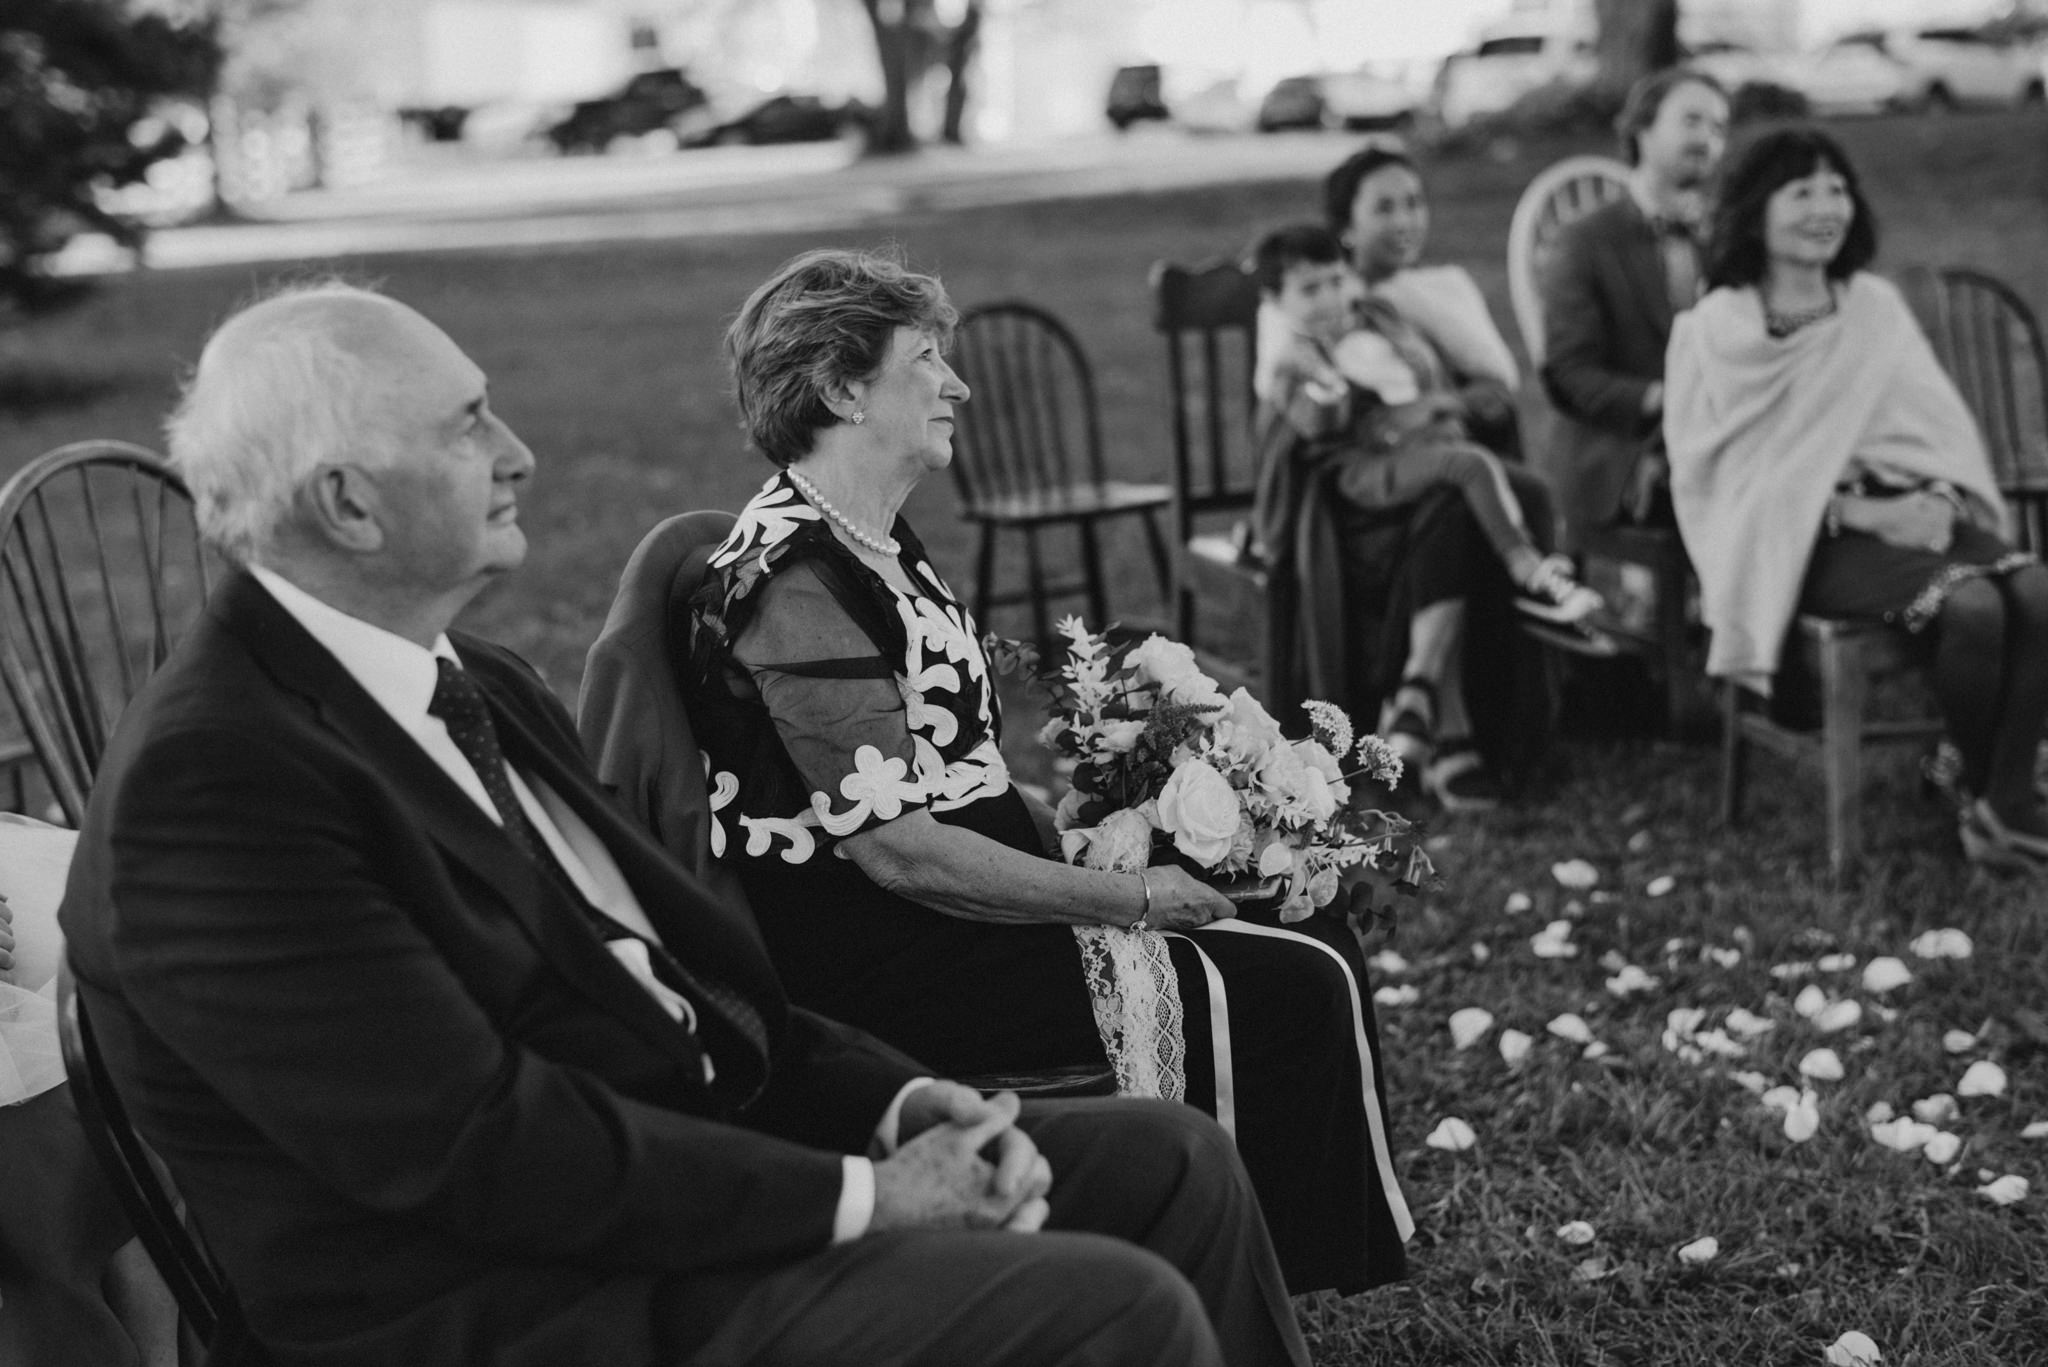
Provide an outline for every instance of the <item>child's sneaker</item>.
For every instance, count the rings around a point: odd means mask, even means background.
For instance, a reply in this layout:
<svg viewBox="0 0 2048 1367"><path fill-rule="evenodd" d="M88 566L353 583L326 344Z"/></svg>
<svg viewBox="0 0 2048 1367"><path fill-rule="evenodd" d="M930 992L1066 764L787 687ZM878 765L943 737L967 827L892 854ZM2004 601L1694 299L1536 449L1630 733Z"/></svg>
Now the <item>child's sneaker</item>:
<svg viewBox="0 0 2048 1367"><path fill-rule="evenodd" d="M1595 591L1579 582L1573 575L1570 563L1565 557L1553 555L1541 560L1516 599L1516 606L1525 614L1543 621L1564 625L1576 625L1605 607L1604 599Z"/></svg>

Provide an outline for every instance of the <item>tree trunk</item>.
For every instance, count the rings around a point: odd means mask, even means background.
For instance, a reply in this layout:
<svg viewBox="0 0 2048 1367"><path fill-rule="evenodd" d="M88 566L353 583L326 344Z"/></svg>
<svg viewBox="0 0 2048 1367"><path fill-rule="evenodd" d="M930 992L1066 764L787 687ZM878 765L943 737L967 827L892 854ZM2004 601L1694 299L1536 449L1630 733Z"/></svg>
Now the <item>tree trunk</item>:
<svg viewBox="0 0 2048 1367"><path fill-rule="evenodd" d="M914 50L918 45L909 20L906 0L862 0L873 27L884 84L881 106L876 112L867 148L871 154L896 154L915 150L918 141L909 118L909 95L914 76Z"/></svg>
<svg viewBox="0 0 2048 1367"><path fill-rule="evenodd" d="M1596 0L1598 87L1613 99L1620 99L1641 76L1676 63L1679 53L1678 38L1679 0Z"/></svg>
<svg viewBox="0 0 2048 1367"><path fill-rule="evenodd" d="M969 94L968 69L976 51L982 18L981 0L970 0L961 21L946 34L944 57L948 80L941 137L947 144L964 145L963 122Z"/></svg>

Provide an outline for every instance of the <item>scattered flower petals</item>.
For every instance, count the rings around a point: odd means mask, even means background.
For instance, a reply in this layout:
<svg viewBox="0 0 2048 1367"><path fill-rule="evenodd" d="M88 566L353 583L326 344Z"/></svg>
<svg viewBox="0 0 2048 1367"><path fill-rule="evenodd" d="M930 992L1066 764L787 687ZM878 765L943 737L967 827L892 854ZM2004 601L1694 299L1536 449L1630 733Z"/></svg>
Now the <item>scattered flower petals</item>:
<svg viewBox="0 0 2048 1367"><path fill-rule="evenodd" d="M1578 947L1570 941L1572 926L1569 920L1558 919L1548 923L1544 930L1532 937L1530 943L1532 952L1539 958L1551 959L1576 957L1579 952Z"/></svg>
<svg viewBox="0 0 2048 1367"><path fill-rule="evenodd" d="M1970 937L1961 930L1950 928L1925 931L1912 941L1909 948L1915 956L1925 959L1967 959L1972 956L1974 947Z"/></svg>
<svg viewBox="0 0 2048 1367"><path fill-rule="evenodd" d="M1613 1274L1604 1257L1595 1256L1583 1260L1575 1266L1572 1275L1575 1281L1592 1282L1601 1280Z"/></svg>
<svg viewBox="0 0 2048 1367"><path fill-rule="evenodd" d="M1752 1039L1776 1028L1776 1022L1755 1014L1743 1007L1736 1007L1727 1014L1724 1023L1726 1029L1746 1039Z"/></svg>
<svg viewBox="0 0 2048 1367"><path fill-rule="evenodd" d="M1917 1119L1930 1124L1939 1125L1947 1123L1959 1114L1959 1108L1954 1097L1947 1093L1937 1093L1913 1103L1911 1110Z"/></svg>
<svg viewBox="0 0 2048 1367"><path fill-rule="evenodd" d="M1877 1367L1881 1362L1881 1355L1874 1341L1860 1331L1847 1331L1825 1350L1824 1361L1827 1367Z"/></svg>
<svg viewBox="0 0 2048 1367"><path fill-rule="evenodd" d="M1574 1013L1563 1013L1549 1022L1546 1029L1552 1035L1572 1043L1584 1045L1592 1042L1593 1037L1590 1028L1582 1017Z"/></svg>
<svg viewBox="0 0 2048 1367"><path fill-rule="evenodd" d="M1576 898L1569 898L1559 910L1568 918L1583 918L1586 911L1585 903Z"/></svg>
<svg viewBox="0 0 2048 1367"><path fill-rule="evenodd" d="M1653 840L1648 829L1639 829L1629 836L1625 846L1631 853L1642 853L1650 847Z"/></svg>
<svg viewBox="0 0 2048 1367"><path fill-rule="evenodd" d="M1994 1096L2004 1095L2007 1085L2007 1078L2004 1070L1997 1064L1988 1060L1980 1060L1970 1065L1957 1085L1956 1094L1961 1097Z"/></svg>
<svg viewBox="0 0 2048 1367"><path fill-rule="evenodd" d="M1813 963L1806 961L1791 961L1773 966L1769 970L1772 976L1780 981L1786 981L1811 975L1814 970Z"/></svg>
<svg viewBox="0 0 2048 1367"><path fill-rule="evenodd" d="M1872 960L1865 966L1862 976L1862 984L1866 991L1875 994L1882 994L1892 991L1913 981L1913 974L1901 960L1892 956L1883 956Z"/></svg>
<svg viewBox="0 0 2048 1367"><path fill-rule="evenodd" d="M1681 1037L1690 1037L1696 1032L1705 1019L1705 1011L1694 1007L1679 1007L1671 1009L1667 1014L1666 1026L1669 1031Z"/></svg>
<svg viewBox="0 0 2048 1367"><path fill-rule="evenodd" d="M1860 1023L1863 1013L1859 1003L1849 998L1829 1002L1814 1018L1814 1025L1821 1033L1839 1033Z"/></svg>
<svg viewBox="0 0 2048 1367"><path fill-rule="evenodd" d="M1468 1123L1456 1117L1446 1117L1426 1136L1425 1143L1430 1147L1450 1152L1464 1152L1476 1144L1476 1135Z"/></svg>
<svg viewBox="0 0 2048 1367"><path fill-rule="evenodd" d="M1702 952L1704 957L1724 969L1732 969L1740 963L1742 958L1742 951L1735 948L1707 947Z"/></svg>
<svg viewBox="0 0 2048 1367"><path fill-rule="evenodd" d="M1633 964L1624 964L1614 975L1605 979L1605 988L1610 995L1624 999L1633 994L1654 991L1662 981Z"/></svg>
<svg viewBox="0 0 2048 1367"><path fill-rule="evenodd" d="M1798 1066L1801 1075L1819 1081L1841 1081L1846 1073L1838 1055L1832 1049L1820 1048L1812 1051L1802 1058Z"/></svg>
<svg viewBox="0 0 2048 1367"><path fill-rule="evenodd" d="M1865 1118L1868 1124L1873 1125L1892 1120L1897 1113L1889 1102L1881 1100L1873 1103L1866 1111Z"/></svg>
<svg viewBox="0 0 2048 1367"><path fill-rule="evenodd" d="M2031 1140L2048 1139L2048 1120L2033 1122L2024 1127L2019 1136L2024 1140Z"/></svg>
<svg viewBox="0 0 2048 1367"><path fill-rule="evenodd" d="M1810 1089L1801 1093L1797 1101L1785 1114L1783 1129L1787 1139L1795 1143L1803 1143L1813 1138L1819 1129L1818 1096Z"/></svg>
<svg viewBox="0 0 2048 1367"><path fill-rule="evenodd" d="M1483 1008L1469 1007L1454 1012L1449 1018L1449 1027L1455 1048L1462 1051L1482 1039L1491 1029L1494 1022L1493 1014Z"/></svg>
<svg viewBox="0 0 2048 1367"><path fill-rule="evenodd" d="M1645 889L1646 895L1653 898L1660 898L1672 892L1676 886L1676 878L1670 875L1660 875L1649 882Z"/></svg>
<svg viewBox="0 0 2048 1367"><path fill-rule="evenodd" d="M1617 949L1609 949L1603 953L1597 962L1602 969L1611 974L1617 973L1629 962Z"/></svg>
<svg viewBox="0 0 2048 1367"><path fill-rule="evenodd" d="M1848 953L1834 953L1821 957L1816 963L1816 967L1819 971L1827 973L1844 972L1854 967L1857 961L1855 955Z"/></svg>
<svg viewBox="0 0 2048 1367"><path fill-rule="evenodd" d="M1574 1247L1582 1247L1593 1242L1596 1237L1596 1232L1591 1224L1582 1220L1575 1220L1558 1227L1555 1232L1556 1238L1567 1245Z"/></svg>
<svg viewBox="0 0 2048 1367"><path fill-rule="evenodd" d="M1508 915L1517 915L1528 912L1533 906L1532 898L1526 892L1516 891L1510 893L1505 902L1503 908L1504 913Z"/></svg>
<svg viewBox="0 0 2048 1367"><path fill-rule="evenodd" d="M1396 976L1409 972L1410 965L1404 956L1393 950L1384 950L1371 956L1367 962L1368 968L1377 975Z"/></svg>
<svg viewBox="0 0 2048 1367"><path fill-rule="evenodd" d="M1937 1165L1945 1165L1955 1160L1960 1154L1963 1144L1961 1138L1947 1131L1939 1131L1928 1139L1922 1150L1922 1157Z"/></svg>
<svg viewBox="0 0 2048 1367"><path fill-rule="evenodd" d="M1483 942L1474 942L1470 948L1470 957L1476 966L1482 966L1489 962L1491 957L1491 951L1488 945Z"/></svg>
<svg viewBox="0 0 2048 1367"><path fill-rule="evenodd" d="M1733 1072L1729 1075L1732 1081L1760 1097L1767 1088L1767 1079L1762 1073L1747 1070Z"/></svg>
<svg viewBox="0 0 2048 1367"><path fill-rule="evenodd" d="M1573 859L1553 864L1551 871L1553 878L1561 886L1578 892L1594 887L1599 881L1599 871L1590 863L1582 859Z"/></svg>
<svg viewBox="0 0 2048 1367"><path fill-rule="evenodd" d="M1602 1041L1594 1040L1586 1045L1582 1051L1582 1058L1589 1060L1596 1060L1606 1057L1610 1051L1609 1046Z"/></svg>
<svg viewBox="0 0 2048 1367"><path fill-rule="evenodd" d="M1977 1036L1971 1032L1955 1029L1945 1032L1942 1045L1947 1053L1958 1054L1968 1051L1977 1044Z"/></svg>
<svg viewBox="0 0 2048 1367"><path fill-rule="evenodd" d="M1747 1047L1731 1038L1723 1029L1717 1029L1700 1032L1693 1037L1694 1044L1707 1053L1726 1058L1742 1058L1748 1055Z"/></svg>
<svg viewBox="0 0 2048 1367"><path fill-rule="evenodd" d="M1522 1031L1508 1027L1501 1032L1498 1042L1498 1049L1503 1060L1511 1067L1519 1065L1527 1056L1533 1044L1533 1037Z"/></svg>
<svg viewBox="0 0 2048 1367"><path fill-rule="evenodd" d="M1612 903L1617 900L1617 894L1604 889L1596 889L1589 894L1590 901L1595 905Z"/></svg>
<svg viewBox="0 0 2048 1367"><path fill-rule="evenodd" d="M1718 1241L1714 1236L1706 1236L1689 1243L1678 1250L1677 1256L1680 1261L1688 1265L1702 1265L1713 1260L1720 1251Z"/></svg>
<svg viewBox="0 0 2048 1367"><path fill-rule="evenodd" d="M2025 1198L2029 1190L2028 1179L2017 1175L2006 1175L1978 1188L1977 1194L2000 1206L2011 1205Z"/></svg>
<svg viewBox="0 0 2048 1367"><path fill-rule="evenodd" d="M1373 1000L1376 1005L1392 1008L1415 1004L1420 998L1420 990L1411 984L1382 986L1374 991Z"/></svg>
<svg viewBox="0 0 2048 1367"><path fill-rule="evenodd" d="M1829 999L1826 992L1818 984L1809 984L1798 993L1793 1002L1794 1009L1799 1015L1808 1019L1814 1019L1827 1007Z"/></svg>
<svg viewBox="0 0 2048 1367"><path fill-rule="evenodd" d="M1932 1126L1903 1116L1871 1125L1870 1132L1873 1139L1881 1145L1900 1153L1918 1152L1939 1132Z"/></svg>
<svg viewBox="0 0 2048 1367"><path fill-rule="evenodd" d="M1780 1085L1763 1092L1760 1097L1760 1103L1771 1109L1788 1112L1798 1104L1801 1094L1799 1089L1786 1085Z"/></svg>

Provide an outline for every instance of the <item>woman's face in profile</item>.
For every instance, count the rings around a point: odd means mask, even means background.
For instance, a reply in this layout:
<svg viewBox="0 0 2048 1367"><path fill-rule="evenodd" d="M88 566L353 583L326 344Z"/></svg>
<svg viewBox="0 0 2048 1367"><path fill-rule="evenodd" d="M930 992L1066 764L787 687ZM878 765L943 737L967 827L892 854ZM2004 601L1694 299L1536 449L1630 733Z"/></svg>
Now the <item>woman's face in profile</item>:
<svg viewBox="0 0 2048 1367"><path fill-rule="evenodd" d="M1785 183L1767 200L1764 218L1764 243L1766 256L1771 262L1790 266L1823 267L1834 260L1844 244L1854 216L1854 206L1844 175L1823 161L1808 175Z"/></svg>
<svg viewBox="0 0 2048 1367"><path fill-rule="evenodd" d="M1429 225L1428 207L1419 176L1409 167L1397 164L1382 167L1361 181L1352 206L1349 240L1356 268L1370 281L1382 279L1417 262L1425 248Z"/></svg>

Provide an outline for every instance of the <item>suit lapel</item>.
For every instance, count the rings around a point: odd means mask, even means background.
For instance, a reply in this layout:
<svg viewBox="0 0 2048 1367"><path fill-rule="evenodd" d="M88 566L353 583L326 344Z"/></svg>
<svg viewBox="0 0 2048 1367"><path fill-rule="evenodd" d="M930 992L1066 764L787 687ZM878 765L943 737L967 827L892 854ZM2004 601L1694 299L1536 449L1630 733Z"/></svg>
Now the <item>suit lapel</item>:
<svg viewBox="0 0 2048 1367"><path fill-rule="evenodd" d="M440 848L488 887L545 959L599 1008L617 1016L682 1065L693 1080L701 1074L701 1055L696 1044L619 964L547 878L539 876L508 837L335 659L251 575L239 574L225 583L209 607L269 668L279 683L312 701L322 721L358 753L416 816L421 827Z"/></svg>
<svg viewBox="0 0 2048 1367"><path fill-rule="evenodd" d="M1639 207L1631 201L1624 250L1616 254L1629 278L1629 288L1624 297L1633 297L1640 302L1652 337L1667 336L1674 318L1670 300L1670 286L1666 274L1661 245L1652 226Z"/></svg>

